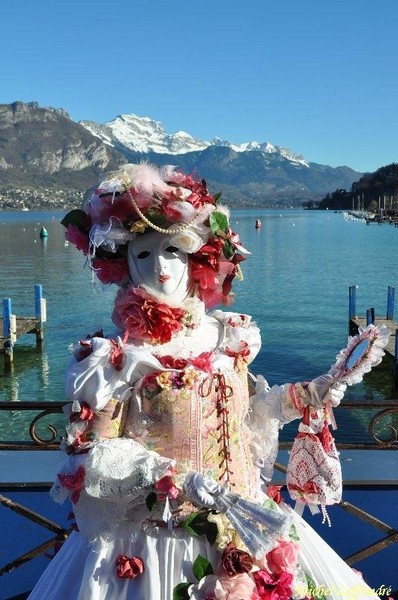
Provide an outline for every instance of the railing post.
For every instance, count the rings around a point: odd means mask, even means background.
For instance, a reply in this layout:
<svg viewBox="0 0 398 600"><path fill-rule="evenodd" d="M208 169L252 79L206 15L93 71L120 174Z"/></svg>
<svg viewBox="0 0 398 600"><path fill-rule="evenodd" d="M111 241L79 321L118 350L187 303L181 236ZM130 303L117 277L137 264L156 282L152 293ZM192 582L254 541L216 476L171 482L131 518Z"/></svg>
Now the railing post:
<svg viewBox="0 0 398 600"><path fill-rule="evenodd" d="M393 320L394 310L394 308L395 288L391 286L388 286L387 300L387 304L386 319L389 320Z"/></svg>
<svg viewBox="0 0 398 600"><path fill-rule="evenodd" d="M10 373L12 369L13 359L13 344L11 336L11 319L12 307L10 298L3 298L3 324L4 346L5 359L4 366L4 373Z"/></svg>

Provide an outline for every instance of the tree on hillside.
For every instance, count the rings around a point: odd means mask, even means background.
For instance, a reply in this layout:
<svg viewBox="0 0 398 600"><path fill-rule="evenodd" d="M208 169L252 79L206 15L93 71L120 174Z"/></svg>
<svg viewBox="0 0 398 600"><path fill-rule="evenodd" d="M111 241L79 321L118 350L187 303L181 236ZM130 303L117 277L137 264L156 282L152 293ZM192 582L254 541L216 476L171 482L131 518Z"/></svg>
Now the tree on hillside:
<svg viewBox="0 0 398 600"><path fill-rule="evenodd" d="M373 210L377 212L379 207L394 210L398 210L398 163L392 163L392 164L382 167L375 172L364 175L358 182L353 183L350 191L343 190L339 189L332 193L328 193L319 203L319 208L324 209L343 209L348 210L353 207L365 210Z"/></svg>

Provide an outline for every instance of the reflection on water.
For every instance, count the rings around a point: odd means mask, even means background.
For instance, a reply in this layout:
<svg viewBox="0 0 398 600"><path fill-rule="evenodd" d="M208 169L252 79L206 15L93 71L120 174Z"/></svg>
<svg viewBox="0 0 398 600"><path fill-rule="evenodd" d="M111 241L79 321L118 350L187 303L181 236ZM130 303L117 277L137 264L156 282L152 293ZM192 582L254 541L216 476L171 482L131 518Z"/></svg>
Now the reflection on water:
<svg viewBox="0 0 398 600"><path fill-rule="evenodd" d="M19 401L38 400L36 390L40 389L44 390L48 388L50 384L50 370L47 351L38 351L34 345L28 346L19 344L15 347L14 354L14 359L11 374L2 378L2 387L9 392L5 399L9 401ZM26 395L26 381L32 389L32 393L28 398ZM38 399L43 400L43 398Z"/></svg>
<svg viewBox="0 0 398 600"><path fill-rule="evenodd" d="M243 264L244 282L235 284L236 301L233 310L251 314L261 328L263 348L251 367L254 373L262 373L272 384L308 380L328 370L339 351L347 343L348 291L350 285L357 285L357 313L364 316L368 307L375 307L376 316L385 315L388 284L398 288L398 229L387 225L366 227L357 222L346 222L341 214L312 211L247 211L233 211L231 223L240 234L243 244L252 254ZM34 315L34 284L41 283L47 303L47 318L43 354L35 351L35 336L27 336L16 343L14 375L4 378L0 367L0 400L64 400L64 376L69 360L68 346L102 328L108 334L113 331L111 316L113 301L117 288L94 285L83 255L64 242L64 228L59 224L64 213L4 213L0 214L0 297L11 297L14 313L20 316ZM363 398L376 399L390 396L390 379L387 372L368 376L364 383L349 389L347 399ZM40 229L44 224L49 236L40 240ZM255 229L255 218L261 218L263 228Z"/></svg>

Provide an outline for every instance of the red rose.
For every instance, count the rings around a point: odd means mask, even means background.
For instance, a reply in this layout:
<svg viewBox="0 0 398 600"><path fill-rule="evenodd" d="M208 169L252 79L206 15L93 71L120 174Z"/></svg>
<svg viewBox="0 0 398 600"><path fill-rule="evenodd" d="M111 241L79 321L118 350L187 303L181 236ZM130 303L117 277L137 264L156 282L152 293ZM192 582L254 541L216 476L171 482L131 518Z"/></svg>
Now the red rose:
<svg viewBox="0 0 398 600"><path fill-rule="evenodd" d="M232 577L240 573L246 573L250 572L253 566L254 560L248 553L238 549L230 542L225 549L222 556L222 564L224 568L230 577Z"/></svg>
<svg viewBox="0 0 398 600"><path fill-rule="evenodd" d="M80 466L74 474L70 475L62 474L58 474L58 478L62 486L67 489L73 491L71 498L72 503L74 504L78 502L80 496L81 490L83 486L85 477L85 470L83 466Z"/></svg>
<svg viewBox="0 0 398 600"><path fill-rule="evenodd" d="M210 374L212 373L212 366L213 352L209 351L210 352L203 352L195 358L190 358L190 363L195 367Z"/></svg>
<svg viewBox="0 0 398 600"><path fill-rule="evenodd" d="M269 485L267 489L267 494L275 503L279 504L282 500L281 489L284 486L273 485Z"/></svg>
<svg viewBox="0 0 398 600"><path fill-rule="evenodd" d="M93 261L93 267L99 280L104 284L113 284L121 285L127 280L129 275L128 268L128 264L125 258L102 259L96 258Z"/></svg>
<svg viewBox="0 0 398 600"><path fill-rule="evenodd" d="M115 370L119 371L122 369L123 353L123 348L118 340L111 339L109 340L111 345L110 352L110 362L115 369Z"/></svg>
<svg viewBox="0 0 398 600"><path fill-rule="evenodd" d="M185 315L185 311L179 308L170 306L160 302L143 290L138 288L128 288L119 290L115 302L115 306L112 317L113 322L119 327L127 331L130 337L134 339L146 340L155 343L165 343L171 340L172 334L182 329L181 321Z"/></svg>
<svg viewBox="0 0 398 600"><path fill-rule="evenodd" d="M91 408L87 403L83 402L82 401L79 416L81 420L85 421L89 421L93 419L94 419L95 415L94 411Z"/></svg>
<svg viewBox="0 0 398 600"><path fill-rule="evenodd" d="M199 251L193 254L191 258L195 263L199 263L207 265L217 272L219 268L219 261L222 254L222 250L224 245L224 240L219 238L213 237L208 240L208 242L201 247Z"/></svg>
<svg viewBox="0 0 398 600"><path fill-rule="evenodd" d="M119 555L116 560L117 575L119 578L123 578L132 579L143 573L145 570L144 563L140 557L134 556L130 558L125 555Z"/></svg>
<svg viewBox="0 0 398 600"><path fill-rule="evenodd" d="M155 489L159 492L161 492L163 496L167 496L171 499L175 499L180 495L180 490L175 486L173 478L167 475L154 484Z"/></svg>
<svg viewBox="0 0 398 600"><path fill-rule="evenodd" d="M213 269L208 265L197 262L190 260L191 270L191 275L193 280L198 286L201 289L214 288L216 281L216 276Z"/></svg>
<svg viewBox="0 0 398 600"><path fill-rule="evenodd" d="M87 255L89 248L89 237L87 233L83 233L77 226L70 224L67 228L65 235L65 239L75 245L77 249L81 251Z"/></svg>
<svg viewBox="0 0 398 600"><path fill-rule="evenodd" d="M96 224L102 224L112 217L114 217L123 222L127 220L129 221L139 218L128 191L122 194L115 194L114 198L112 194L102 195L103 191L99 188L91 199L87 209L92 219L92 222ZM151 202L143 200L135 191L133 187L129 189L136 202L142 209L148 206Z"/></svg>
<svg viewBox="0 0 398 600"><path fill-rule="evenodd" d="M184 369L187 365L187 360L183 359L176 358L172 356L168 355L160 357L157 357L159 361L164 368L179 370L180 370Z"/></svg>

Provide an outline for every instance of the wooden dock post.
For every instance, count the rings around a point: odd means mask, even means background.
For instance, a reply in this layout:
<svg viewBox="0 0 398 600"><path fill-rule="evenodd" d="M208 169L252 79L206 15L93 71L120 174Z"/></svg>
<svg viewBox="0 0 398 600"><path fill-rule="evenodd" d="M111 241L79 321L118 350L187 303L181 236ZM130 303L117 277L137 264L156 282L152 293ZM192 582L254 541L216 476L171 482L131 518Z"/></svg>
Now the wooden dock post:
<svg viewBox="0 0 398 600"><path fill-rule="evenodd" d="M388 285L386 318L380 317L376 318L374 308L367 309L365 318L356 316L356 286L349 286L349 335L353 336L357 334L360 327L364 327L373 324L377 326L386 325L391 331L390 339L385 349L386 354L392 358L392 382L394 395L398 390L398 323L394 321L394 306L395 288Z"/></svg>
<svg viewBox="0 0 398 600"><path fill-rule="evenodd" d="M354 324L354 320L356 316L356 294L357 286L353 285L349 287L349 335L354 335L357 333L357 329Z"/></svg>
<svg viewBox="0 0 398 600"><path fill-rule="evenodd" d="M394 311L395 287L389 286L388 285L387 302L386 319L389 320L393 321Z"/></svg>
<svg viewBox="0 0 398 600"><path fill-rule="evenodd" d="M29 334L36 334L36 349L42 351L44 335L44 327L43 325L46 321L46 301L43 297L41 284L35 284L35 315L27 317L18 317L12 313L11 298L4 298L2 305L2 313L0 316L0 355L4 354L4 373L8 374L12 371L14 356L14 346L16 342L22 335Z"/></svg>
<svg viewBox="0 0 398 600"><path fill-rule="evenodd" d="M9 298L3 298L3 324L4 346L5 361L4 362L4 372L9 374L12 370L13 362L13 342L11 336L11 314L12 316L11 299Z"/></svg>
<svg viewBox="0 0 398 600"><path fill-rule="evenodd" d="M366 326L370 325L371 324L375 324L375 309L373 308L368 308L366 314Z"/></svg>
<svg viewBox="0 0 398 600"><path fill-rule="evenodd" d="M42 284L35 284L35 308L36 330L36 346L38 350L42 349L44 335L43 332L43 324L46 320L45 300L43 297Z"/></svg>

